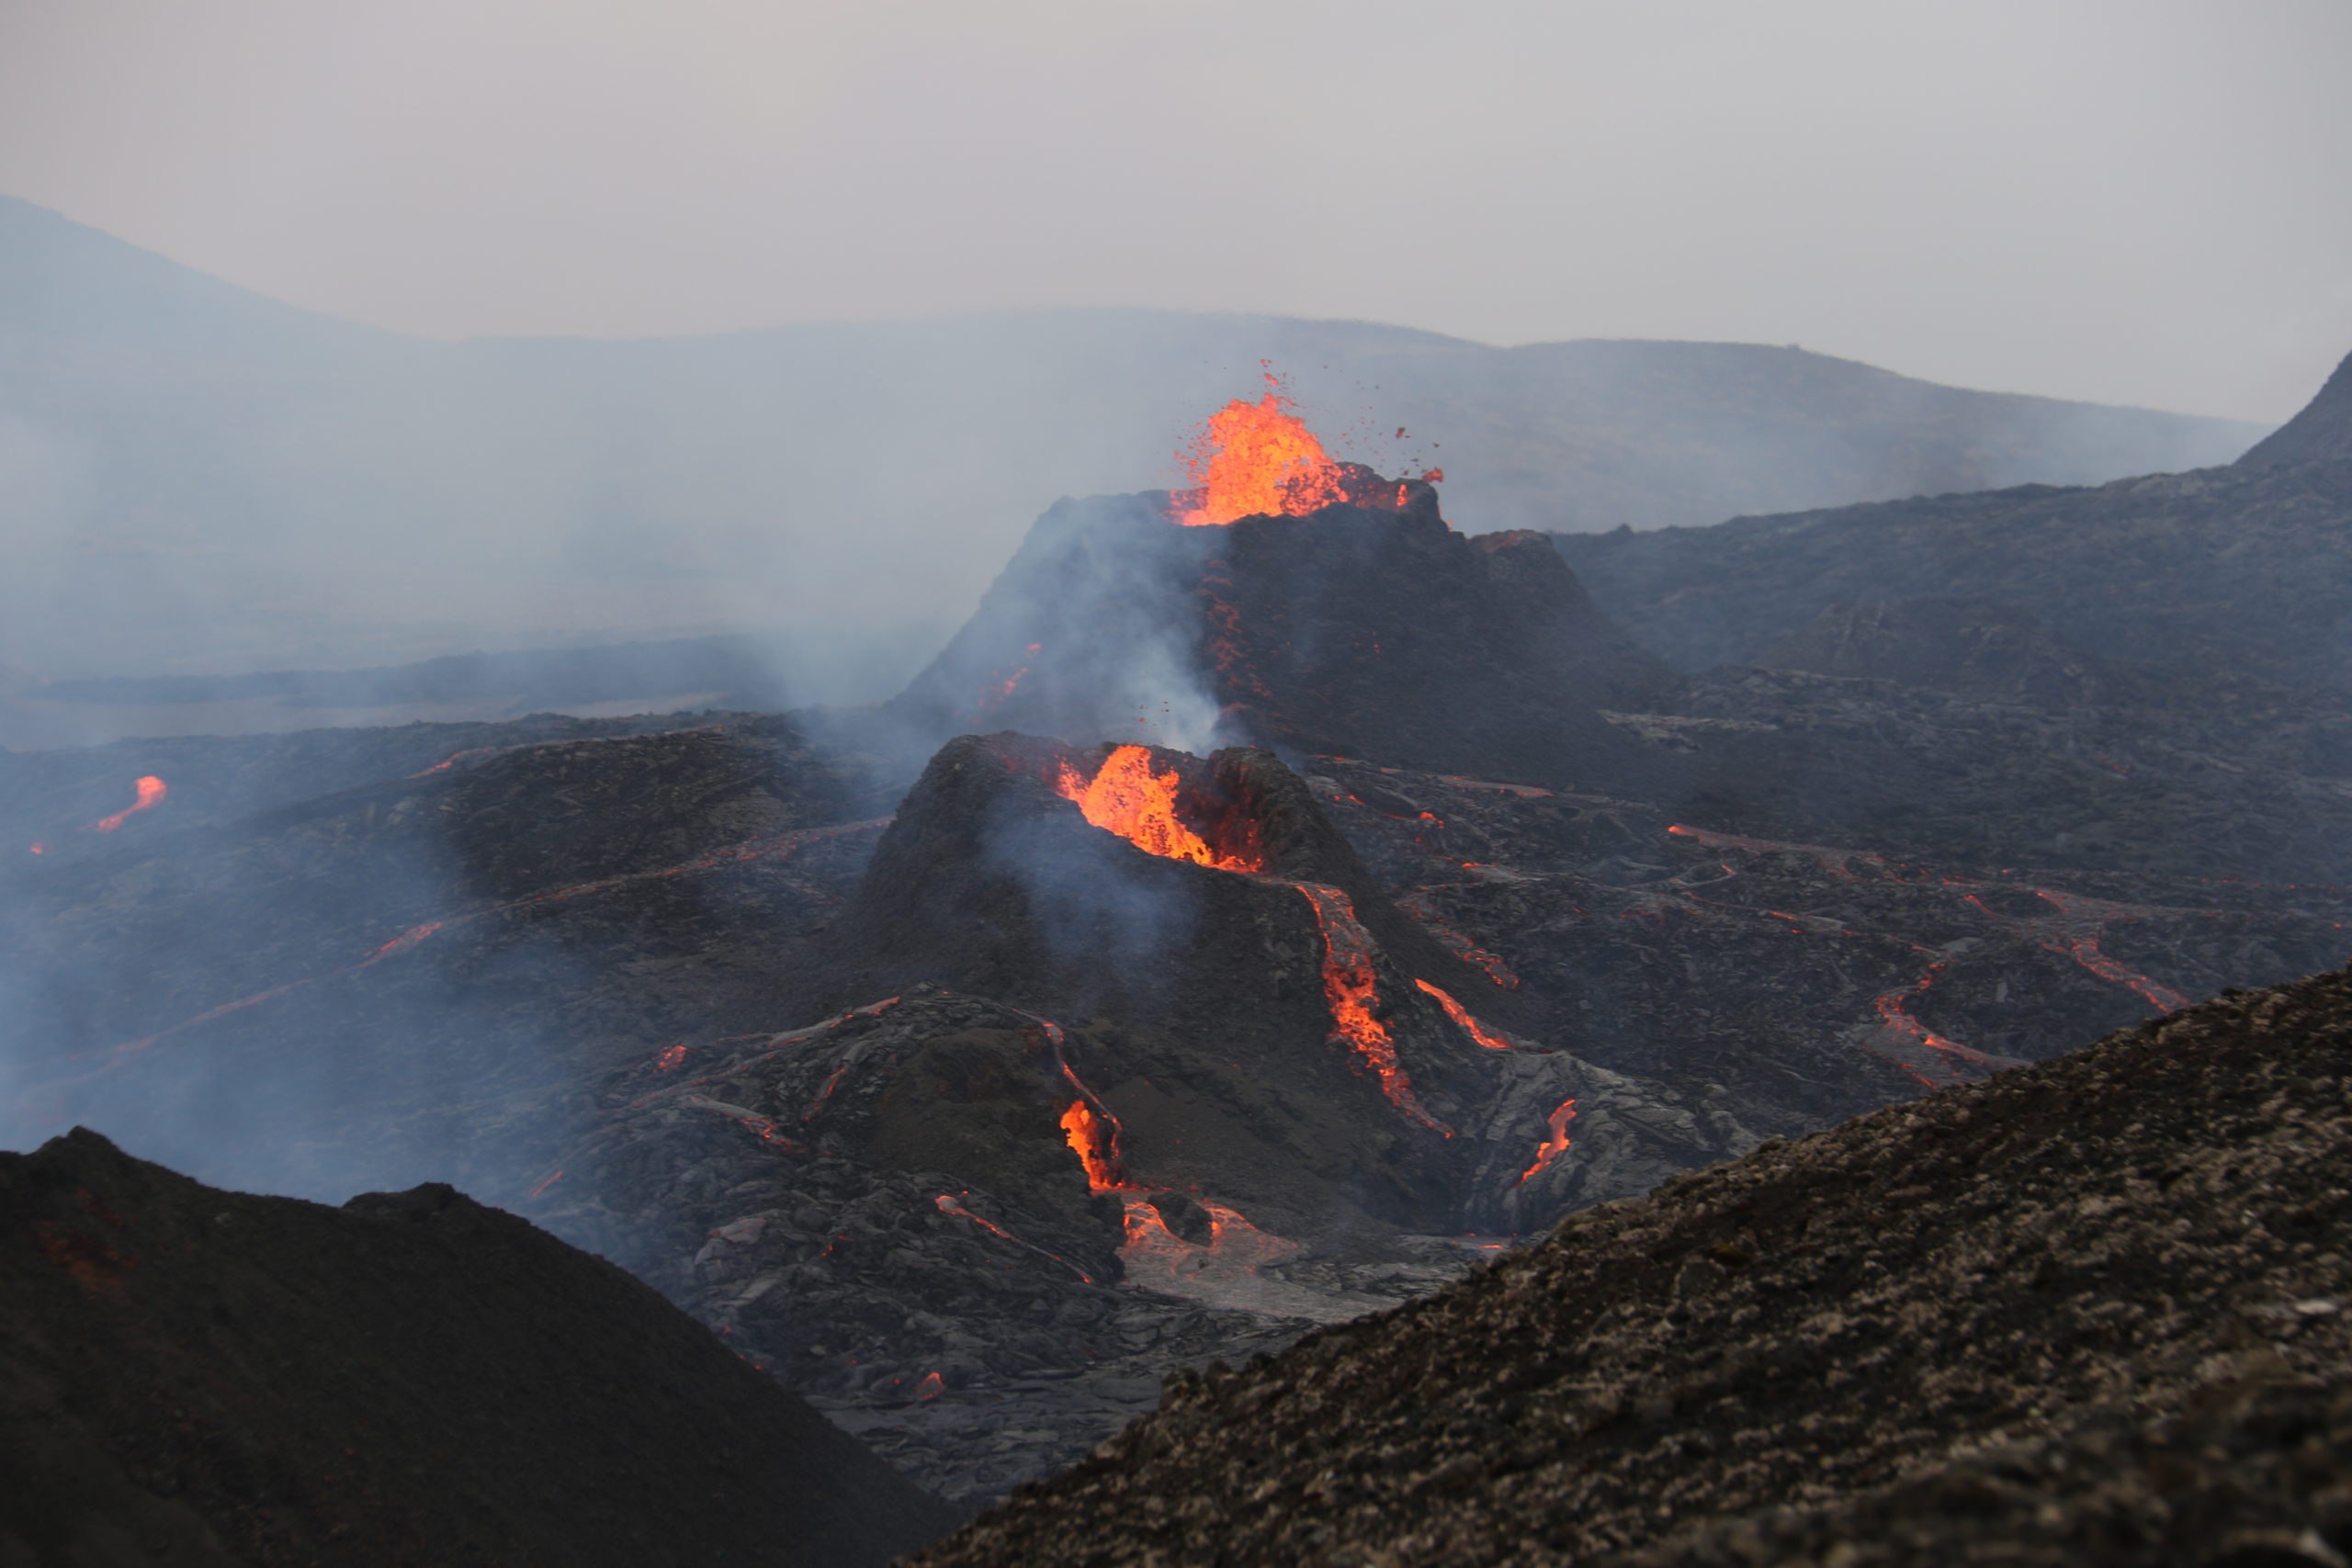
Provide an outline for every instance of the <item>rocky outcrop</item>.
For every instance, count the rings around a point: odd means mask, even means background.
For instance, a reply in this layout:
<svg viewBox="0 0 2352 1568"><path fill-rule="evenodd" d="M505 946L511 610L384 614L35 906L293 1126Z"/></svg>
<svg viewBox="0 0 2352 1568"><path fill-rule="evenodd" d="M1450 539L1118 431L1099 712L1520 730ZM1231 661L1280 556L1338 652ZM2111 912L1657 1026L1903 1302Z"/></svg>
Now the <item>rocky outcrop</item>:
<svg viewBox="0 0 2352 1568"><path fill-rule="evenodd" d="M1948 1091L1671 1181L1646 1200L1573 1215L1544 1244L1383 1317L1317 1333L1266 1365L1172 1380L1164 1404L1063 1477L1022 1493L917 1563L1488 1563L1910 1562L1967 1555L2024 1564L2329 1563L2352 1546L2352 1268L2338 1244L2350 1211L2340 1174L2352 1153L2352 974L2339 971L2260 993L2240 994L2113 1036L2071 1057Z"/></svg>
<svg viewBox="0 0 2352 1568"><path fill-rule="evenodd" d="M355 1198L342 1208L213 1190L126 1155L80 1129L28 1155L0 1154L0 1552L13 1561L146 1564L669 1563L879 1564L947 1529L953 1515L620 1269L441 1185Z"/></svg>

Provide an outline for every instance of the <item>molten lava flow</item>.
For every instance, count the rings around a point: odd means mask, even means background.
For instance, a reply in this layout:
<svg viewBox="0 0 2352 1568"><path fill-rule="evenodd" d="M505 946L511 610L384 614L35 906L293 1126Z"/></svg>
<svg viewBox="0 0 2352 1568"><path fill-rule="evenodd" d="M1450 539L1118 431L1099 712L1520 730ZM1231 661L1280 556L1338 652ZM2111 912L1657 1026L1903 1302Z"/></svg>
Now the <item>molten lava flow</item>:
<svg viewBox="0 0 2352 1568"><path fill-rule="evenodd" d="M1157 1206L1147 1198L1135 1198L1125 1201L1121 1256L1129 1281L1202 1299L1199 1285L1254 1276L1261 1267L1285 1260L1303 1250L1300 1244L1259 1229L1238 1212L1212 1199L1200 1201L1210 1220L1211 1235L1207 1243L1193 1243L1171 1232ZM1193 1289L1175 1288L1190 1282Z"/></svg>
<svg viewBox="0 0 2352 1568"><path fill-rule="evenodd" d="M1873 1003L1882 1021L1882 1039L1890 1033L1896 1041L1940 1053L1942 1062L1922 1057L1907 1060L1882 1049L1881 1053L1931 1090L1971 1080L1961 1066L1990 1070L2015 1064L1982 1053L1932 1031L1908 1013L1906 1003L1926 992L1946 970L1947 962L1936 962L1914 985L1881 995Z"/></svg>
<svg viewBox="0 0 2352 1568"><path fill-rule="evenodd" d="M1510 1043L1487 1030L1447 992L1425 980L1417 977L1415 983L1419 988L1437 999L1451 1019L1482 1046L1496 1050L1511 1050Z"/></svg>
<svg viewBox="0 0 2352 1568"><path fill-rule="evenodd" d="M2097 976L2131 988L2160 1012L2177 1011L2191 1004L2188 998L2106 956L2099 949L2099 937L2105 926L2116 920L2138 918L2131 907L2038 887L2037 896L2060 910L2058 928L2041 942L2046 950L2064 953Z"/></svg>
<svg viewBox="0 0 2352 1568"><path fill-rule="evenodd" d="M1567 1122L1575 1118L1576 1099L1572 1098L1565 1101L1547 1116L1547 1135L1539 1145L1535 1160L1521 1175L1515 1185L1522 1185L1555 1163L1571 1145L1566 1130Z"/></svg>
<svg viewBox="0 0 2352 1568"><path fill-rule="evenodd" d="M1354 915L1351 899L1339 887L1300 882L1295 885L1314 909L1325 947L1321 978L1337 1032L1372 1067L1391 1104L1430 1129L1451 1138L1452 1130L1430 1115L1418 1100L1379 1010L1372 940Z"/></svg>
<svg viewBox="0 0 2352 1568"><path fill-rule="evenodd" d="M1219 852L1177 817L1176 797L1181 776L1174 771L1155 773L1149 748L1125 744L1113 750L1089 782L1067 762L1061 764L1055 783L1058 793L1078 804L1088 822L1121 836L1151 854L1222 869L1250 872L1262 869L1254 858Z"/></svg>
<svg viewBox="0 0 2352 1568"><path fill-rule="evenodd" d="M1217 525L1252 515L1300 515L1346 500L1340 466L1328 457L1320 442L1297 415L1279 379L1269 372L1265 395L1255 404L1236 400L1211 416L1182 456L1193 487L1178 494L1176 520L1186 525Z"/></svg>
<svg viewBox="0 0 2352 1568"><path fill-rule="evenodd" d="M1063 1112L1059 1122L1070 1148L1077 1154L1086 1172L1091 1193L1129 1190L1121 1168L1117 1122L1096 1113L1084 1100L1076 1100Z"/></svg>
<svg viewBox="0 0 2352 1568"><path fill-rule="evenodd" d="M87 825L85 830L110 834L119 828L132 815L148 810L161 804L168 795L168 786L161 777L147 775L135 780L136 799L132 805L120 811Z"/></svg>

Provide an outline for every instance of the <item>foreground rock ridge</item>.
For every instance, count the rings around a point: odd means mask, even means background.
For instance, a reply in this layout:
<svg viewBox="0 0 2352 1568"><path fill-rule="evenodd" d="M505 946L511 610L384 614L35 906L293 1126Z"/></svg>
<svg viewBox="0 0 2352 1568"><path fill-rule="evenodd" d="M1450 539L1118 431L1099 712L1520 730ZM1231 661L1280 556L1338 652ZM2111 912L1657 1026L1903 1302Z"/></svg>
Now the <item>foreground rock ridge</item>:
<svg viewBox="0 0 2352 1568"><path fill-rule="evenodd" d="M2326 1563L2352 1546L2352 1267L2341 1248L2352 1144L2352 970L2208 1003L2115 1034L2076 1055L1924 1098L1668 1182L1649 1197L1573 1214L1541 1245L1385 1315L1323 1330L1246 1371L1171 1376L1162 1410L912 1561L927 1568L985 1564L1742 1562Z"/></svg>
<svg viewBox="0 0 2352 1568"><path fill-rule="evenodd" d="M944 1530L954 1517L639 1281L514 1218L439 1186L356 1197L342 1208L222 1191L130 1156L80 1128L28 1155L0 1154L0 1556L7 1563L202 1564L877 1564Z"/></svg>

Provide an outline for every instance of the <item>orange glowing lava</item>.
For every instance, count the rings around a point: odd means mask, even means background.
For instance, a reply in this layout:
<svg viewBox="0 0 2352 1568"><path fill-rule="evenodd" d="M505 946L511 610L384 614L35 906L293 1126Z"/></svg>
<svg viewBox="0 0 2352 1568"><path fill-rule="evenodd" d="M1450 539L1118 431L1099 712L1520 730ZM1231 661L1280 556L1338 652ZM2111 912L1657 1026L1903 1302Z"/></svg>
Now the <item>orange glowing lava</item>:
<svg viewBox="0 0 2352 1568"><path fill-rule="evenodd" d="M1565 1101L1547 1116L1547 1135L1540 1145L1534 1162L1522 1173L1516 1185L1521 1185L1544 1170L1568 1150L1571 1142L1566 1131L1567 1122L1575 1118L1576 1100L1572 1098Z"/></svg>
<svg viewBox="0 0 2352 1568"><path fill-rule="evenodd" d="M1483 1047L1497 1050L1508 1050L1511 1048L1510 1042L1486 1029L1447 992L1425 980L1417 977L1415 983L1421 990L1437 999L1452 1020Z"/></svg>
<svg viewBox="0 0 2352 1568"><path fill-rule="evenodd" d="M1090 782L1066 762L1061 764L1055 783L1058 793L1079 805L1088 822L1123 837L1151 854L1227 870L1255 871L1261 868L1253 858L1219 852L1177 817L1176 801L1180 777L1177 772L1155 773L1149 748L1125 744L1114 750Z"/></svg>
<svg viewBox="0 0 2352 1568"><path fill-rule="evenodd" d="M1182 456L1194 488L1178 493L1176 521L1191 526L1222 525L1250 515L1299 515L1345 500L1340 466L1328 457L1321 443L1297 415L1278 378L1268 373L1266 393L1254 404L1236 400L1211 416Z"/></svg>
<svg viewBox="0 0 2352 1568"><path fill-rule="evenodd" d="M1129 1190L1124 1179L1117 1144L1118 1124L1096 1114L1083 1100L1073 1100L1058 1122L1071 1148L1078 1156L1086 1172L1091 1192L1099 1193Z"/></svg>
<svg viewBox="0 0 2352 1568"><path fill-rule="evenodd" d="M1372 939L1354 915L1352 902L1341 888L1301 882L1295 885L1314 909L1325 947L1322 979L1335 1030L1374 1073L1391 1104L1430 1129L1451 1138L1453 1131L1430 1115L1417 1098L1382 1015L1377 991Z"/></svg>
<svg viewBox="0 0 2352 1568"><path fill-rule="evenodd" d="M162 803L168 794L168 785L161 777L147 775L135 780L136 799L132 805L120 811L87 825L85 830L109 834L119 828L130 816L150 809Z"/></svg>

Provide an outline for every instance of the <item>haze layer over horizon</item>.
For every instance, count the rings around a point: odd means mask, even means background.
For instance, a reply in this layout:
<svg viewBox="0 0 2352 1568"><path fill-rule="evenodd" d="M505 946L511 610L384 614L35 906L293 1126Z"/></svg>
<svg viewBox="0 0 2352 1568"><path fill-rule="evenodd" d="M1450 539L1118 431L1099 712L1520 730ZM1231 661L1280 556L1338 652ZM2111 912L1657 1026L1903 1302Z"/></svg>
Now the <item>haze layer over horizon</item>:
<svg viewBox="0 0 2352 1568"><path fill-rule="evenodd" d="M0 16L0 189L291 304L417 335L660 336L797 322L1111 305L1399 322L1493 344L1621 337L1788 343L1951 384L2272 421L2292 414L2352 339L2352 199L2340 175L2352 112L2336 82L2352 51L2352 11L2325 0L2001 3L1951 10L1805 0L1773 7L1487 5L1473 8L1194 0L836 8L714 0L567 8L559 18L526 0L372 10L233 0L196 12L142 0Z"/></svg>

